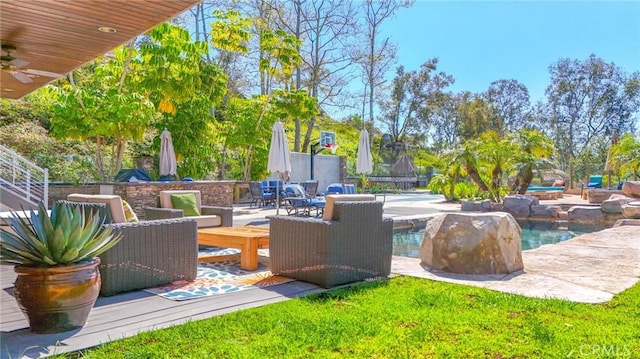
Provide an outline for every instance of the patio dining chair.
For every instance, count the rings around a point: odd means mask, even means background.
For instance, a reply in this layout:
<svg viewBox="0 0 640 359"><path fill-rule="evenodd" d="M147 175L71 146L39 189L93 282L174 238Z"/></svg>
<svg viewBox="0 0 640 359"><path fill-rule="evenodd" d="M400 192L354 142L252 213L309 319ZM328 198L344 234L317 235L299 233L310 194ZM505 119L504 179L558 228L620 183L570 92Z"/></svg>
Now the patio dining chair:
<svg viewBox="0 0 640 359"><path fill-rule="evenodd" d="M249 184L250 188L250 192L252 199L250 205L250 209L254 204L258 207L268 206L269 205L274 204L276 198L275 193L271 192L264 186L262 182L258 181L251 181Z"/></svg>
<svg viewBox="0 0 640 359"><path fill-rule="evenodd" d="M314 210L316 216L317 216L322 214L325 204L324 198L314 198L307 196L304 188L300 185L293 184L285 186L285 195L284 199L285 209L289 215L297 215L310 216Z"/></svg>
<svg viewBox="0 0 640 359"><path fill-rule="evenodd" d="M305 193L305 195L311 198L315 197L317 194L318 186L319 182L315 180L308 180L302 183Z"/></svg>

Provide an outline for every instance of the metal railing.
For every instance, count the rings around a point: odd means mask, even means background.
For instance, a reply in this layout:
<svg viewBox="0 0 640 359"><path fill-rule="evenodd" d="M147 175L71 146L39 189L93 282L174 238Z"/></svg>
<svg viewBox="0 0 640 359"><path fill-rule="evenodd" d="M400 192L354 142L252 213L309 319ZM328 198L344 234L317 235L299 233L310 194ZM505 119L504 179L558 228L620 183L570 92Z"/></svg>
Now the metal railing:
<svg viewBox="0 0 640 359"><path fill-rule="evenodd" d="M36 165L5 146L0 145L0 186L6 191L29 204L36 205L40 202L48 203L48 192L49 186L48 169L44 169Z"/></svg>

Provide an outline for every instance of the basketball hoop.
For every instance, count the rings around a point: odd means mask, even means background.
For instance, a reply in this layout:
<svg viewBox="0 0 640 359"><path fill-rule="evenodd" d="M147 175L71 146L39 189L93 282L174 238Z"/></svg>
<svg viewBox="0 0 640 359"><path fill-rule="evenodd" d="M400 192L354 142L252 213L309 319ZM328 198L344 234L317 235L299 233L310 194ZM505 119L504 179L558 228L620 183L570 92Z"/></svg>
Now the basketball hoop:
<svg viewBox="0 0 640 359"><path fill-rule="evenodd" d="M325 147L329 149L330 149L331 153L334 154L336 153L338 146L338 144L334 143L327 143Z"/></svg>

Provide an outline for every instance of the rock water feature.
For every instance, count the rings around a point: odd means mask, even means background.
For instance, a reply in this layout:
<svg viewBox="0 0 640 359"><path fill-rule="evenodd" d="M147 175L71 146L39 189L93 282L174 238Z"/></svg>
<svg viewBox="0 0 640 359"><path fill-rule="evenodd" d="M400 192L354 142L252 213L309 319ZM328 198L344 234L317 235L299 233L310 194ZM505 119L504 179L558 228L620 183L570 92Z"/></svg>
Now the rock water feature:
<svg viewBox="0 0 640 359"><path fill-rule="evenodd" d="M492 212L503 211L511 214L518 219L528 219L551 220L566 219L570 222L613 225L616 221L624 219L635 220L640 220L640 181L627 181L623 183L621 191L597 189L589 191L590 196L600 198L595 205L574 206L567 211L563 219L560 206L548 205L540 205L539 198L529 195L514 195L505 197L503 203L494 203L487 200L479 202L462 202L461 211L466 212ZM625 221L625 223L633 223L637 226L636 221ZM594 202L590 198L590 203Z"/></svg>
<svg viewBox="0 0 640 359"><path fill-rule="evenodd" d="M431 268L448 272L463 274L507 274L523 269L521 242L521 229L511 214L501 212L495 213L446 213L428 221L421 247L421 261Z"/></svg>

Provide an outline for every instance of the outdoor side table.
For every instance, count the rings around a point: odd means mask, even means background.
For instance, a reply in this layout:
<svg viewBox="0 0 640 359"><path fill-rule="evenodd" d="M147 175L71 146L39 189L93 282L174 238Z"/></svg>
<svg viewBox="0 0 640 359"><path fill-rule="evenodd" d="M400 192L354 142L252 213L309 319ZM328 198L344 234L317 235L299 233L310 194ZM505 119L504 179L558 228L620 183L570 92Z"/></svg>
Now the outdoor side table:
<svg viewBox="0 0 640 359"><path fill-rule="evenodd" d="M239 227L219 227L200 229L198 231L198 244L201 245L234 248L240 249L241 269L248 270L256 270L258 267L258 249L268 248L269 244L269 228L257 226L241 226ZM204 261L215 260L215 255L211 256L201 257L198 259Z"/></svg>

